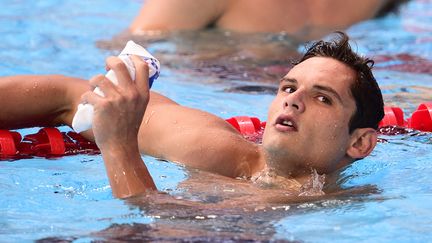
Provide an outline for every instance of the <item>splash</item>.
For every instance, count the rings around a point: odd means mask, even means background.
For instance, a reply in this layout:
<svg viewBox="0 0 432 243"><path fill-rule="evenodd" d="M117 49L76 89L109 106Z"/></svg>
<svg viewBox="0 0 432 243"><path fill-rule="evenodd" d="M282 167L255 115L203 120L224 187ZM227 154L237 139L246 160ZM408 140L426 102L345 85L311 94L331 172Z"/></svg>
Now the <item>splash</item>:
<svg viewBox="0 0 432 243"><path fill-rule="evenodd" d="M319 175L315 169L312 169L311 174L309 181L302 185L300 189L300 194L299 192L298 196L318 196L325 195L324 191L322 190L325 183L326 174Z"/></svg>
<svg viewBox="0 0 432 243"><path fill-rule="evenodd" d="M288 178L277 175L276 171L270 170L265 170L255 176L254 175L251 179L252 182L262 188L266 188L271 189L271 188L276 189L276 188L288 190L298 191L300 190L302 185L296 180L292 178Z"/></svg>

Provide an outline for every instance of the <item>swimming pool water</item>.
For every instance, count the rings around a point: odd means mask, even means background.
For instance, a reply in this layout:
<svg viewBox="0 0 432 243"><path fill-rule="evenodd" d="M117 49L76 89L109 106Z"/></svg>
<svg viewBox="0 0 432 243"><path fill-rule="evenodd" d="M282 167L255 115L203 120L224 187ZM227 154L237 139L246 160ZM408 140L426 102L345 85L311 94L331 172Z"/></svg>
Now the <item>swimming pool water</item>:
<svg viewBox="0 0 432 243"><path fill-rule="evenodd" d="M112 198L101 155L80 155L51 159L37 158L0 162L0 242L50 241L59 240L80 242L117 240L182 241L290 240L313 242L395 242L428 242L432 236L432 134L412 132L395 136L381 136L387 141L379 144L371 156L355 163L344 170L339 181L343 188L370 186L379 192L333 198L319 201L284 204L248 212L232 209L198 208L182 204L146 202L137 205L130 202ZM286 64L302 46L296 47L286 35L246 36L214 31L199 33L178 33L167 38L140 39L162 62L162 74L152 88L181 103L211 112L225 118L237 115L256 116L265 121L266 110L279 77L288 70ZM117 35L125 29L139 8L141 1L35 1L3 1L0 10L1 41L0 75L60 73L66 75L87 78L104 71L104 58L122 47L122 37ZM382 88L387 104L400 106L408 117L421 102L432 101L432 1L414 0L401 9L401 14L368 21L351 27L348 31L360 52L377 60L375 74ZM180 165L144 157L159 189L178 198L204 198L207 202L219 200L213 194L191 195L181 184L194 173ZM21 129L22 134L35 133L39 128ZM118 45L107 42L116 35ZM227 41L223 48L219 48L221 39Z"/></svg>

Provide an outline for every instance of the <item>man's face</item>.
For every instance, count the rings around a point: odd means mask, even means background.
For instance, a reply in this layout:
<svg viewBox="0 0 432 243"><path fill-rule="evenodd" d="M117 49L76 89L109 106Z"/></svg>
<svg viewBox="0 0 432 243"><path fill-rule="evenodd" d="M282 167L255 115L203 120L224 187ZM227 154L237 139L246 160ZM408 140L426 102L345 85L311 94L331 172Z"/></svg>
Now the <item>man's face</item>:
<svg viewBox="0 0 432 243"><path fill-rule="evenodd" d="M263 146L269 158L269 166L274 168L281 173L294 175L298 174L309 173L311 168L315 168L321 173L329 173L352 161L347 157L346 152L350 144L349 122L356 109L355 102L350 91L350 86L354 82L355 72L345 64L334 59L322 57L313 57L297 65L281 80L278 92L269 109L267 123L263 138Z"/></svg>

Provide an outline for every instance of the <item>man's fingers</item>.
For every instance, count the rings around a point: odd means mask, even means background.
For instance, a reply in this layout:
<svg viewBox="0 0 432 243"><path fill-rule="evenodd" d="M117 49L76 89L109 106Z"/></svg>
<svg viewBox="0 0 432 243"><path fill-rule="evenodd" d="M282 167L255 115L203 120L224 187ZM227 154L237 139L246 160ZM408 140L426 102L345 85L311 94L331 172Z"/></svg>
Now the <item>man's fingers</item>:
<svg viewBox="0 0 432 243"><path fill-rule="evenodd" d="M95 76L94 76L89 80L89 84L91 85L93 89L97 87L100 81L105 78L104 75L100 74Z"/></svg>
<svg viewBox="0 0 432 243"><path fill-rule="evenodd" d="M113 70L117 79L119 87L126 87L132 83L132 80L126 66L120 58L116 57L108 57L106 61L106 64L109 69Z"/></svg>
<svg viewBox="0 0 432 243"><path fill-rule="evenodd" d="M103 97L100 96L91 91L87 91L89 92L85 92L81 97L81 100L83 104L89 104L94 105L103 100Z"/></svg>
<svg viewBox="0 0 432 243"><path fill-rule="evenodd" d="M138 91L141 95L148 95L149 89L149 69L148 64L139 57L132 54L131 58L134 64L136 72L135 77L135 81Z"/></svg>
<svg viewBox="0 0 432 243"><path fill-rule="evenodd" d="M98 75L96 76L95 76L89 80L89 84L94 87L98 87L100 91L102 91L104 95L104 96L109 97L119 94L118 87L114 84L108 79L104 76L102 75ZM100 95L103 95L96 90L94 91Z"/></svg>

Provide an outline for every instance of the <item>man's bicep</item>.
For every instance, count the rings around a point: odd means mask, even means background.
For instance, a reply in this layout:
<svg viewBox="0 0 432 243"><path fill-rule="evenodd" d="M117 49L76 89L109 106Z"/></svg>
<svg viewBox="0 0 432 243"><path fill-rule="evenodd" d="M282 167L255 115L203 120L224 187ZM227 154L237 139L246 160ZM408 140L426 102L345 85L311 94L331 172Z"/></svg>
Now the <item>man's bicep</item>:
<svg viewBox="0 0 432 243"><path fill-rule="evenodd" d="M226 5L226 0L210 0L206 1L186 0L147 0L138 15L130 26L132 33L138 33L141 31L148 31L157 30L161 31L182 30L190 30L204 28L209 25L219 17Z"/></svg>
<svg viewBox="0 0 432 243"><path fill-rule="evenodd" d="M141 152L156 157L178 162L196 168L227 176L234 177L238 174L238 166L243 163L240 158L253 153L255 147L248 142L230 125L222 119L206 112L181 106L173 103L160 101L147 107L146 114L140 129L139 141Z"/></svg>

